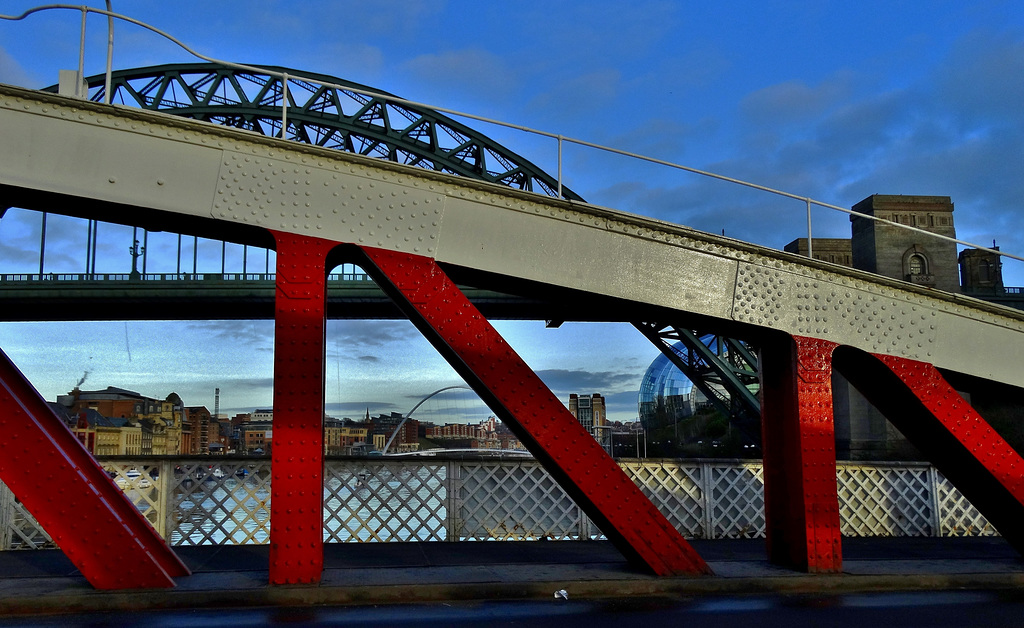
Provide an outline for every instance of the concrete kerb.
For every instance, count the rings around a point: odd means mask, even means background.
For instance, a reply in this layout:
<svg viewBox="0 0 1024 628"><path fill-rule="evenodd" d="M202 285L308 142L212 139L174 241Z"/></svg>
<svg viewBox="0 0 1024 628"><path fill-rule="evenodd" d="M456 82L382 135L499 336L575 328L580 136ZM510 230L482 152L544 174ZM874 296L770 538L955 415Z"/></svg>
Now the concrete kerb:
<svg viewBox="0 0 1024 628"><path fill-rule="evenodd" d="M827 596L882 592L977 590L1024 592L1024 559L1001 538L846 538L848 553L841 574L809 574L790 571L771 564L765 559L763 539L693 542L717 575L697 577L656 577L631 567L607 541L564 542L466 543L340 544L327 546L321 582L315 585L269 586L267 546L182 547L177 550L194 574L175 579L175 589L94 590L59 550L0 552L0 616L17 616L273 607L394 605L529 600L563 603L554 593L565 589L569 601L766 595Z"/></svg>
<svg viewBox="0 0 1024 628"><path fill-rule="evenodd" d="M897 575L800 574L766 578L638 578L610 580L558 580L503 582L435 583L365 586L265 586L258 588L194 590L100 591L91 590L23 592L0 600L0 615L49 615L106 612L258 607L355 606L506 600L547 599L560 603L553 593L565 589L570 599L599 599L643 597L743 596L763 594L803 595L837 595L875 592L961 590L1024 590L1024 573L1006 574L931 574Z"/></svg>

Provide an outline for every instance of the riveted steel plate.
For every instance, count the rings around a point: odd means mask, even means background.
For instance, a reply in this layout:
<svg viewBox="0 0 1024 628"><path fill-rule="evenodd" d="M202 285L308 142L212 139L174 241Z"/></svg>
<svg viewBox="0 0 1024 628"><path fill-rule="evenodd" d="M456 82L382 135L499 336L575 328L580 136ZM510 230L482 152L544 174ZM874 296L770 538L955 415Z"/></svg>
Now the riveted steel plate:
<svg viewBox="0 0 1024 628"><path fill-rule="evenodd" d="M188 135L177 129L162 129L90 110L71 107L53 107L0 95L0 131L4 146L0 153L0 183L142 207L188 214L208 212L219 170L220 152L215 146L176 141Z"/></svg>
<svg viewBox="0 0 1024 628"><path fill-rule="evenodd" d="M389 249L409 250L426 255L434 255L446 198L418 180L388 173L374 174L369 166L320 159L278 151L266 151L251 145L245 151L225 150L211 216L217 219L252 224L270 229Z"/></svg>
<svg viewBox="0 0 1024 628"><path fill-rule="evenodd" d="M448 200L437 258L448 263L639 302L677 308L723 318L730 316L737 261L678 246L653 246L650 240L636 233L611 230L605 217L581 212L545 211L524 203L516 203L509 207L490 195L479 192L467 198L456 198Z"/></svg>
<svg viewBox="0 0 1024 628"><path fill-rule="evenodd" d="M335 242L284 233L275 233L278 248L276 281L277 285L275 313L273 467L270 566L270 580L272 584L314 583L320 580L323 565L322 538L323 485L324 341L326 292L325 279L326 259Z"/></svg>

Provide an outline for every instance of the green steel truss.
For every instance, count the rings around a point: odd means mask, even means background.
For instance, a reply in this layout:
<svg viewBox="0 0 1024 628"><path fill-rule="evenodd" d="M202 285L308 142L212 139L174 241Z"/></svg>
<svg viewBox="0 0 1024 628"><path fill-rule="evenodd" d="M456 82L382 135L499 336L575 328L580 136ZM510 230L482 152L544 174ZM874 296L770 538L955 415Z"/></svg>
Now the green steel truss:
<svg viewBox="0 0 1024 628"><path fill-rule="evenodd" d="M273 66L258 66L269 71L286 74L288 100L286 137L297 141L485 181L557 197L558 182L533 163L459 122L430 109L393 102L386 92L329 76ZM253 131L268 136L282 136L282 80L271 75L233 69L215 64L197 63L161 65L113 72L110 102L143 108ZM87 78L91 100L103 101L105 88L103 74ZM318 83L329 83L380 94L371 97L348 89L324 87ZM581 197L563 186L562 197L582 201ZM46 91L56 91L56 85Z"/></svg>
<svg viewBox="0 0 1024 628"><path fill-rule="evenodd" d="M635 327L649 339L704 395L707 399L754 443L760 444L760 404L757 393L760 385L758 371L757 350L747 342L710 333L704 333L677 326L657 323L634 323Z"/></svg>

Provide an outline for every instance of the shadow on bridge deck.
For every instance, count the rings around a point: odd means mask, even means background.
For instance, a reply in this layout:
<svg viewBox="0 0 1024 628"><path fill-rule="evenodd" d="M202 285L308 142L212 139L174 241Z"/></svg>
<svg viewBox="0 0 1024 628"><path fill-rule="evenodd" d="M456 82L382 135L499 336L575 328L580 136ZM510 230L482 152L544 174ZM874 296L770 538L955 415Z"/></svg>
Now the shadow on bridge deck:
<svg viewBox="0 0 1024 628"><path fill-rule="evenodd" d="M365 605L477 600L553 599L556 591L565 590L571 598L620 598L638 596L742 595L764 593L799 594L831 594L876 591L906 591L968 589L991 590L1024 589L1024 560L1002 538L878 538L844 540L844 568L841 574L809 575L778 568L765 561L764 540L694 541L694 545L716 573L713 577L658 578L631 568L608 542L516 542L355 544L327 545L322 582L317 586L268 586L268 546L183 547L175 549L194 574L178 580L173 590L95 591L59 550L0 552L0 616L175 609L325 605Z"/></svg>

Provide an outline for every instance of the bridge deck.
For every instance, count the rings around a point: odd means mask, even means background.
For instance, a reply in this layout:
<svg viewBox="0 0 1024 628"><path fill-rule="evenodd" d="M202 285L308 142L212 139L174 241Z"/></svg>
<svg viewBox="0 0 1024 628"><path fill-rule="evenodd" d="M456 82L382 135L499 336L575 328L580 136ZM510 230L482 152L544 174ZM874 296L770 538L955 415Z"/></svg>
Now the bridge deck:
<svg viewBox="0 0 1024 628"><path fill-rule="evenodd" d="M717 575L703 578L661 578L631 569L618 551L606 542L427 543L327 545L323 581L317 586L268 586L268 545L178 548L177 552L194 574L177 580L176 590L102 591L93 589L59 550L0 552L0 573L10 574L0 581L0 615L73 613L270 606L365 605L466 600L552 599L555 591L564 589L571 599L669 595L722 595L770 592L820 594L886 590L1020 589L1024 584L1024 560L1001 538L846 538L843 574L809 575L773 566L764 559L764 540L693 541Z"/></svg>
<svg viewBox="0 0 1024 628"><path fill-rule="evenodd" d="M133 278L129 275L23 274L0 275L0 321L57 321L118 320L129 309L134 320L192 320L199 316L206 320L242 319L246 320L273 319L275 294L274 275L212 274L173 274L149 275ZM555 303L469 287L461 287L470 300L489 319L550 320L607 320L607 313L574 306L570 303ZM359 280L328 280L327 285L327 317L334 319L406 319L404 315L376 284L365 277Z"/></svg>

